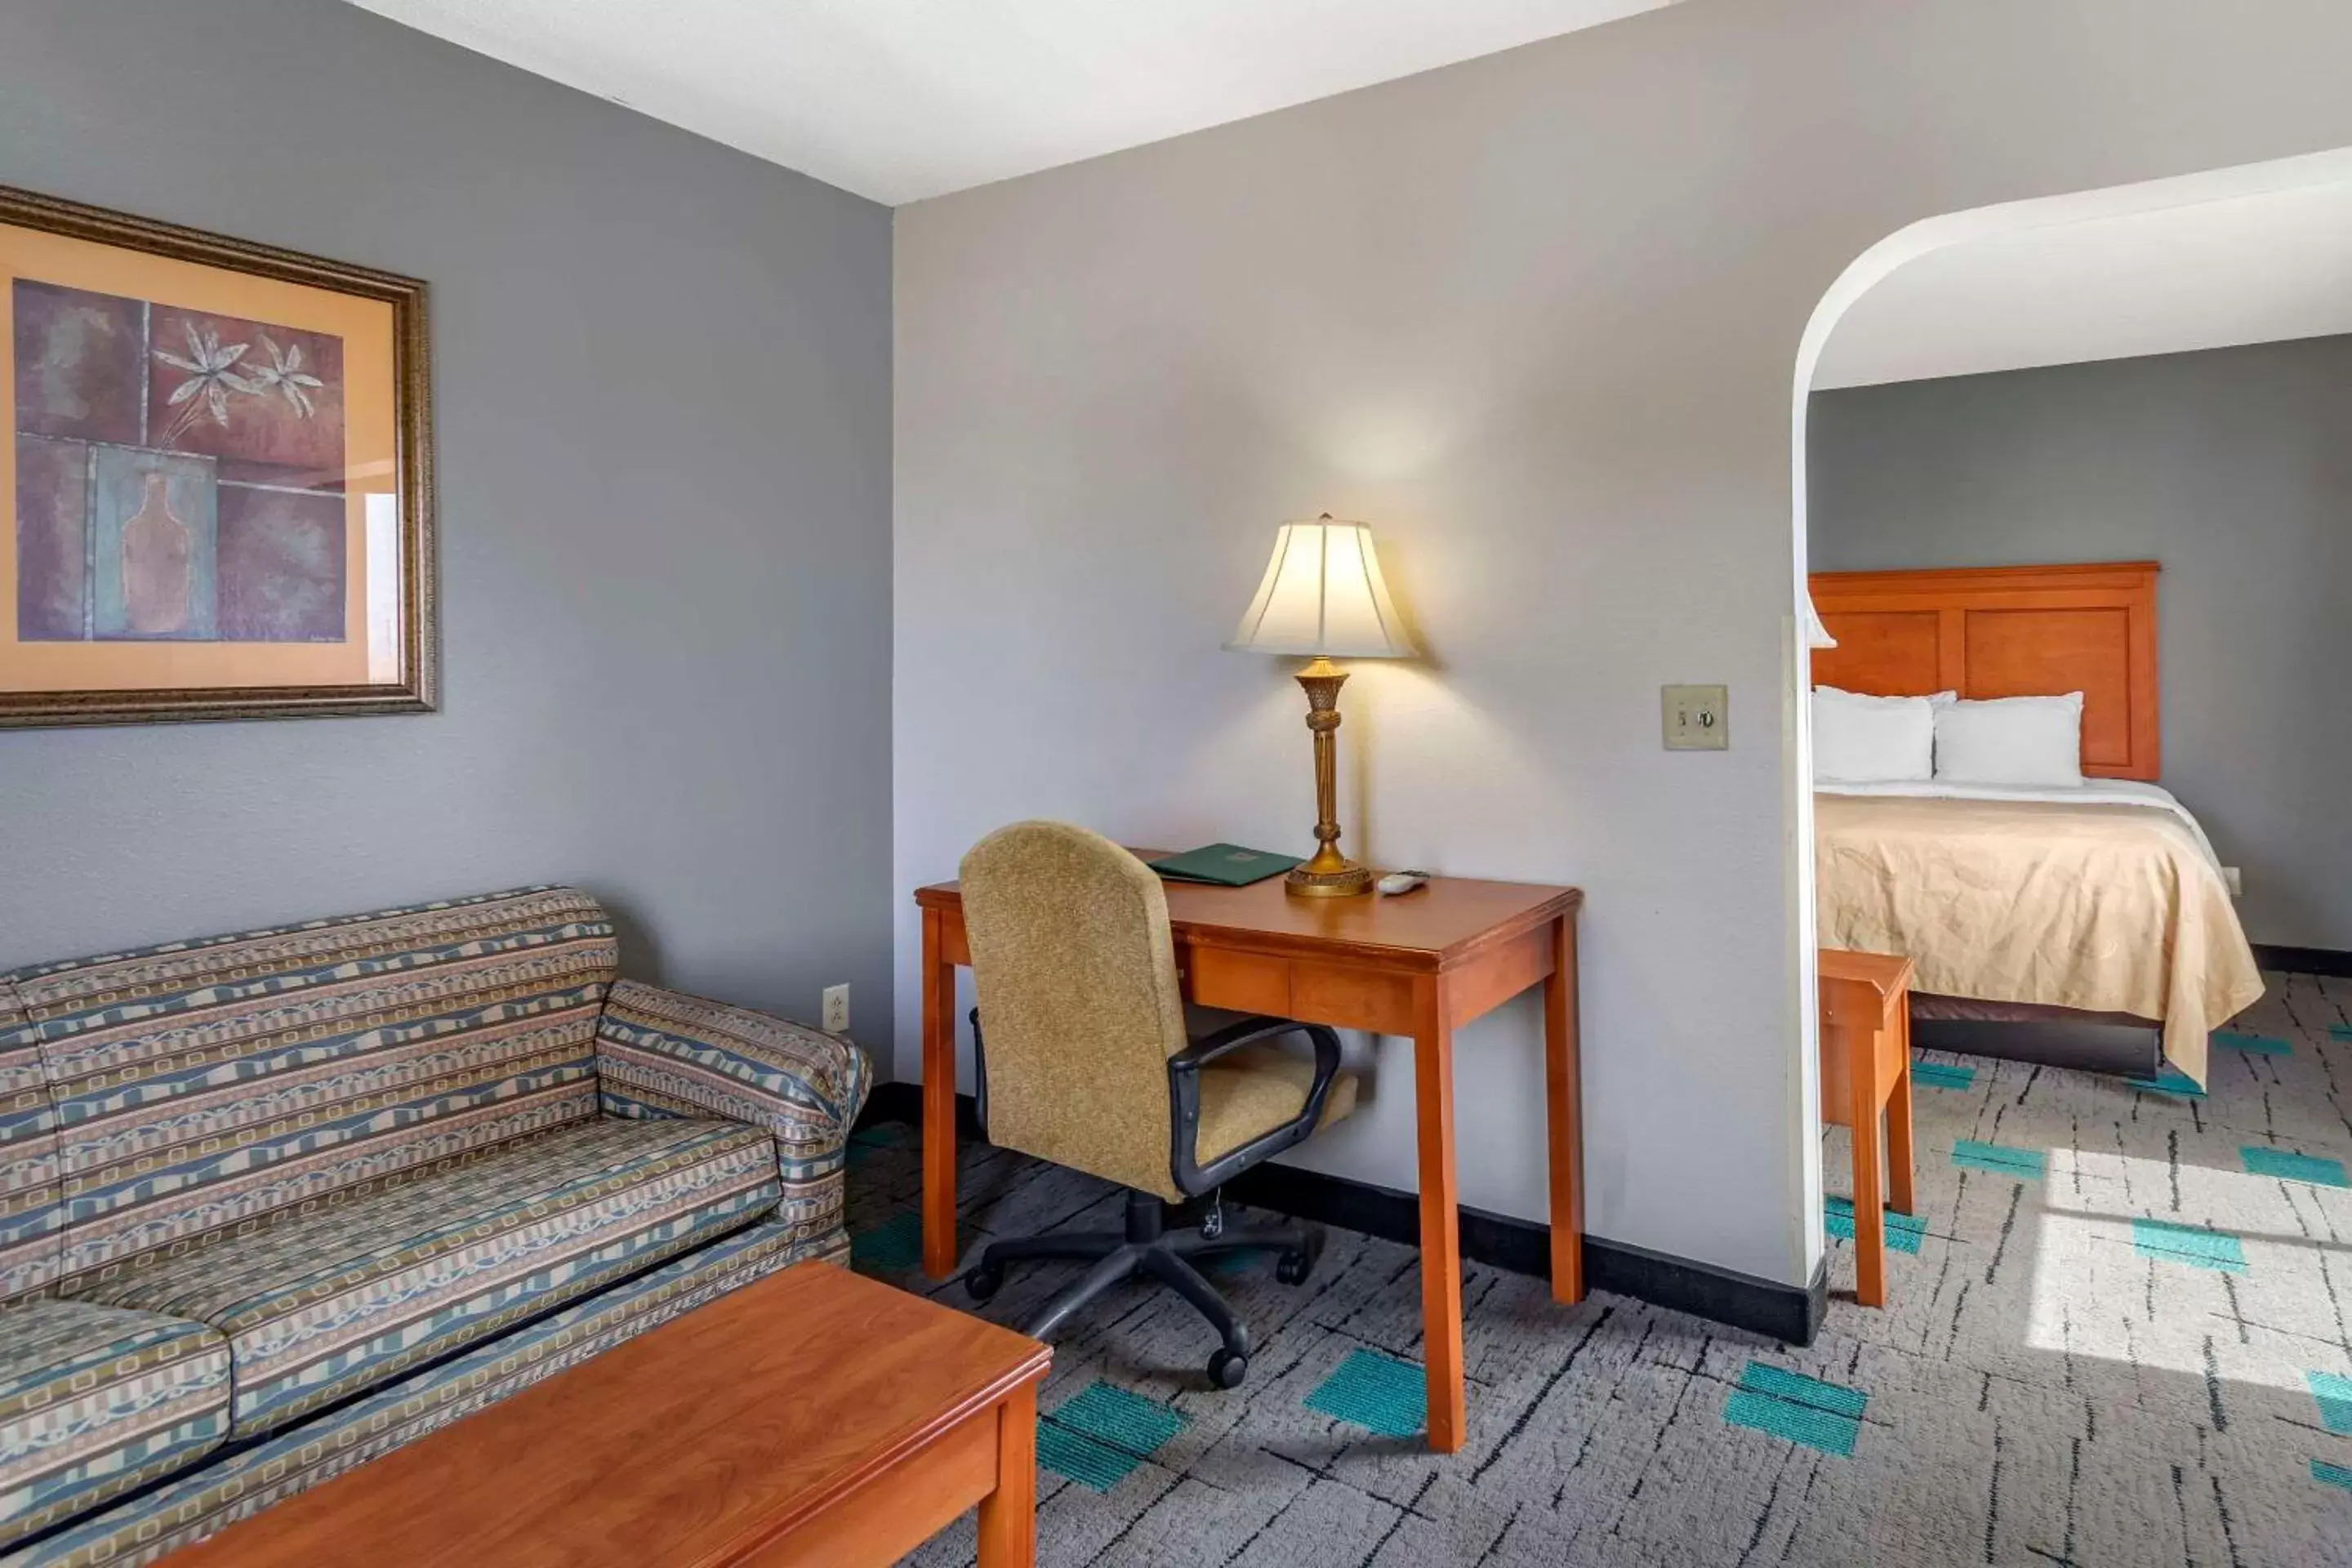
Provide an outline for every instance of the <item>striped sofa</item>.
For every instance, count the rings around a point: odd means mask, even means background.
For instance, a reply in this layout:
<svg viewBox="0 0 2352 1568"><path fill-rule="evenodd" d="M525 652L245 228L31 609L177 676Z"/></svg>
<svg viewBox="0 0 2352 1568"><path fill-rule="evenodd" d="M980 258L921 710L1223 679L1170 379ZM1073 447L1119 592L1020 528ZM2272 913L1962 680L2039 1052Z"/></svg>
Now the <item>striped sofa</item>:
<svg viewBox="0 0 2352 1568"><path fill-rule="evenodd" d="M0 1567L142 1563L420 1436L789 1262L845 1255L841 1185L846 1135L870 1085L867 1060L846 1040L771 1017L617 979L614 932L603 910L573 889L536 888L25 969L0 978Z"/></svg>

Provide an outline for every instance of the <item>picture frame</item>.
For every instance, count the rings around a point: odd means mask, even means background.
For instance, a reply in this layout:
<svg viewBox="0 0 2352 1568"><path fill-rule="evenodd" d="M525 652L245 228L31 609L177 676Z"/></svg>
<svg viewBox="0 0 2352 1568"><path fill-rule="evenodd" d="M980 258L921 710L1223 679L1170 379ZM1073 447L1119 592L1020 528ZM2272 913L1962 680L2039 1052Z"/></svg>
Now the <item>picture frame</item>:
<svg viewBox="0 0 2352 1568"><path fill-rule="evenodd" d="M427 286L415 279L0 185L0 728L411 713L435 710L440 691Z"/></svg>

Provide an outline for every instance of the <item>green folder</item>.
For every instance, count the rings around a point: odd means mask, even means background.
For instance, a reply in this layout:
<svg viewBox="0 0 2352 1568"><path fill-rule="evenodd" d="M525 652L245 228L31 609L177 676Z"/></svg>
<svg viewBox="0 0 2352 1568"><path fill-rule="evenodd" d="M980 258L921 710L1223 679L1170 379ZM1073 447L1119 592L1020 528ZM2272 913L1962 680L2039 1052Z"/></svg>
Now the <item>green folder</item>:
<svg viewBox="0 0 2352 1568"><path fill-rule="evenodd" d="M1301 862L1297 858L1251 849L1223 842L1148 862L1164 879L1230 887L1245 886L1286 872Z"/></svg>

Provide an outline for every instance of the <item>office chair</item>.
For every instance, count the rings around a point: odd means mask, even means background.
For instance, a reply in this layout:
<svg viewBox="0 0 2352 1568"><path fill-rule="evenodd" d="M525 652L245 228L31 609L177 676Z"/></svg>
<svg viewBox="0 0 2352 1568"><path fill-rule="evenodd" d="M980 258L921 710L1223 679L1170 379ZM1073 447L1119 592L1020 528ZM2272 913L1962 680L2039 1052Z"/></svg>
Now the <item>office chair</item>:
<svg viewBox="0 0 2352 1568"><path fill-rule="evenodd" d="M1357 1081L1340 1068L1340 1043L1330 1028L1273 1017L1249 1016L1194 1040L1187 1033L1164 891L1155 872L1102 836L1066 824L1025 821L992 833L961 860L962 901L979 1004L973 1016L982 1126L990 1142L1126 1186L1125 1230L1040 1235L991 1243L963 1279L968 1292L983 1302L1002 1287L1008 1264L1045 1259L1090 1261L1094 1266L1024 1328L1042 1340L1095 1298L1139 1272L1176 1290L1215 1327L1223 1342L1206 1364L1211 1383L1228 1389L1242 1382L1252 1349L1247 1327L1193 1263L1210 1256L1273 1251L1284 1283L1303 1282L1321 1248L1320 1228L1294 1225L1228 1228L1213 1196L1221 1184L1350 1112ZM1200 1228L1171 1234L1166 1205L1212 1196ZM1304 1037L1312 1060L1270 1045L1284 1036Z"/></svg>

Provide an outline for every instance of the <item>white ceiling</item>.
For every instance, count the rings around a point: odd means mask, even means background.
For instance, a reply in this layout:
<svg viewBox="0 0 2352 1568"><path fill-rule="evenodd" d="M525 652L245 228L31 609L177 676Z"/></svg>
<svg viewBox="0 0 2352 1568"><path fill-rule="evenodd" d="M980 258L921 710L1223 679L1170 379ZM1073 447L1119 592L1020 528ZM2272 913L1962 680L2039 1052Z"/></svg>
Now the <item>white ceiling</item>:
<svg viewBox="0 0 2352 1568"><path fill-rule="evenodd" d="M1667 0L352 0L363 7L892 205L1066 163L1480 56L1664 5Z"/></svg>
<svg viewBox="0 0 2352 1568"><path fill-rule="evenodd" d="M1829 338L1813 380L1815 389L1864 385L2352 332L2352 180L2025 228L1960 241L1903 264L1853 303Z"/></svg>

